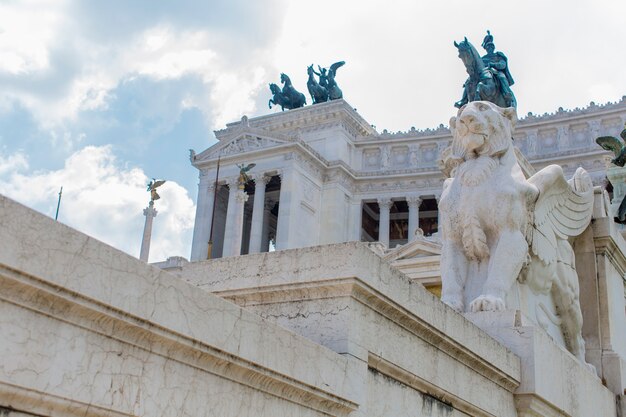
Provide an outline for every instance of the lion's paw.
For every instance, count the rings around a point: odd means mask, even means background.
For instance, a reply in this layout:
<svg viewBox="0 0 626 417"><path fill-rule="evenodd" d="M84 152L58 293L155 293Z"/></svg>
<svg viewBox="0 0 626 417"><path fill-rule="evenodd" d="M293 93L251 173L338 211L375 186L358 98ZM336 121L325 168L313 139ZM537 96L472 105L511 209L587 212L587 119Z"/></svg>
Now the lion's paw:
<svg viewBox="0 0 626 417"><path fill-rule="evenodd" d="M481 295L472 301L470 305L470 312L491 311L500 311L505 309L505 304L503 300L499 297L488 295Z"/></svg>

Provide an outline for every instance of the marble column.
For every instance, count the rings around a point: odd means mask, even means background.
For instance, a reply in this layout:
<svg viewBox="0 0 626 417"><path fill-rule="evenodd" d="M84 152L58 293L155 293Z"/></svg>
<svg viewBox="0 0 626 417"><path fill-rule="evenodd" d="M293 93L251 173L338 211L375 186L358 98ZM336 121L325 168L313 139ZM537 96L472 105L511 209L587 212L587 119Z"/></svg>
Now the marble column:
<svg viewBox="0 0 626 417"><path fill-rule="evenodd" d="M261 248L261 252L269 252L269 243L270 221L271 211L274 207L277 201L269 200L265 202L264 206L263 223L262 227Z"/></svg>
<svg viewBox="0 0 626 417"><path fill-rule="evenodd" d="M205 260L208 256L208 244L211 232L211 224L213 215L215 191L214 179L205 171L201 172L198 187L198 195L193 235L191 256L189 260L194 261Z"/></svg>
<svg viewBox="0 0 626 417"><path fill-rule="evenodd" d="M351 232L348 238L348 241L361 241L362 217L362 199L356 199L351 201L351 214L350 212L352 226L351 228Z"/></svg>
<svg viewBox="0 0 626 417"><path fill-rule="evenodd" d="M244 219L244 207L245 203L248 199L248 196L243 189L236 188L234 192L234 199L235 203L233 215L232 232L232 239L230 243L230 248L229 253L224 256L239 256L241 253Z"/></svg>
<svg viewBox="0 0 626 417"><path fill-rule="evenodd" d="M377 200L379 207L379 242L383 243L387 248L389 247L390 215L390 208L393 203L390 198L380 198Z"/></svg>
<svg viewBox="0 0 626 417"><path fill-rule="evenodd" d="M439 231L441 230L440 219L439 203L441 198L441 194L435 194L434 197L437 204L437 233L440 234Z"/></svg>
<svg viewBox="0 0 626 417"><path fill-rule="evenodd" d="M148 263L150 247L153 221L157 214L157 212L154 208L154 201L151 200L148 207L143 210L143 213L146 218L144 228L142 241L140 253L140 260Z"/></svg>
<svg viewBox="0 0 626 417"><path fill-rule="evenodd" d="M236 210L235 205L236 205L235 198L238 185L237 177L227 179L229 193L228 198L228 202L226 212L226 219L224 233L223 249L222 256L231 256L230 250L233 246L233 242L234 232L233 228L234 224L234 215Z"/></svg>
<svg viewBox="0 0 626 417"><path fill-rule="evenodd" d="M408 235L408 242L415 240L416 236L416 232L419 227L419 208L421 204L422 200L419 196L410 196L406 199L409 210Z"/></svg>
<svg viewBox="0 0 626 417"><path fill-rule="evenodd" d="M261 244L263 231L265 208L265 194L266 186L271 179L272 178L262 175L258 175L255 179L255 188L250 236L249 250L249 254L261 252Z"/></svg>

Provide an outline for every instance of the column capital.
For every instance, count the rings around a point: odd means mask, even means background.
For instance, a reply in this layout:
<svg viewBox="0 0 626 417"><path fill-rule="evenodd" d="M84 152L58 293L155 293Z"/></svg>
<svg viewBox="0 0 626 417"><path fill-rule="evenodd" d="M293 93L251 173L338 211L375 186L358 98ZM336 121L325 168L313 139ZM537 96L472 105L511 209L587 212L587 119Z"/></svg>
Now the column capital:
<svg viewBox="0 0 626 417"><path fill-rule="evenodd" d="M156 217L157 213L158 213L156 209L154 207L154 202L152 201L150 201L149 206L144 209L143 211L143 215L147 217Z"/></svg>
<svg viewBox="0 0 626 417"><path fill-rule="evenodd" d="M388 210L392 207L391 206L393 203L391 199L392 198L378 198L377 201L379 208Z"/></svg>
<svg viewBox="0 0 626 417"><path fill-rule="evenodd" d="M422 200L420 196L407 196L406 199L406 201L409 207L413 207L418 208L421 204Z"/></svg>
<svg viewBox="0 0 626 417"><path fill-rule="evenodd" d="M243 190L237 190L235 193L235 200L240 203L245 203L248 199L248 194Z"/></svg>
<svg viewBox="0 0 626 417"><path fill-rule="evenodd" d="M238 189L238 184L239 186L238 180L238 176L233 176L235 177L230 177L224 178L224 180L232 192L233 189L234 190Z"/></svg>
<svg viewBox="0 0 626 417"><path fill-rule="evenodd" d="M255 186L261 184L262 182L265 186L266 185L271 181L271 177L266 175L263 173L258 173L251 175L251 179L255 182Z"/></svg>

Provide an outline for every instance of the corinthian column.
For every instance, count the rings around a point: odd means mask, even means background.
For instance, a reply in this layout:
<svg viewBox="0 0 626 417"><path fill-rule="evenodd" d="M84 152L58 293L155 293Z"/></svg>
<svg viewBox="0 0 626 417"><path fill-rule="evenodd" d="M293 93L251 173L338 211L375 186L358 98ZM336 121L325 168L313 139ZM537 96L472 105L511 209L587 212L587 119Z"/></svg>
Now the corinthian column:
<svg viewBox="0 0 626 417"><path fill-rule="evenodd" d="M254 178L255 188L252 218L248 253L259 253L261 250L261 242L263 229L264 207L266 185L272 178L263 175L259 175Z"/></svg>
<svg viewBox="0 0 626 417"><path fill-rule="evenodd" d="M408 242L415 240L416 236L416 232L419 227L419 208L421 204L422 200L419 196L410 196L406 199L409 209L409 214L408 237Z"/></svg>
<svg viewBox="0 0 626 417"><path fill-rule="evenodd" d="M230 251L233 245L234 232L233 228L234 224L234 215L236 211L235 205L236 207L235 197L238 186L237 176L227 179L229 193L226 216L222 256L231 256Z"/></svg>
<svg viewBox="0 0 626 417"><path fill-rule="evenodd" d="M387 247L389 247L389 241L390 219L390 209L392 204L393 204L390 198L381 198L377 200L379 207L379 242L383 243Z"/></svg>
<svg viewBox="0 0 626 417"><path fill-rule="evenodd" d="M211 228L211 223L213 215L215 184L206 171L201 171L198 187L198 193L196 213L193 235L191 256L189 260L194 261L205 260L208 256L208 243L210 238Z"/></svg>
<svg viewBox="0 0 626 417"><path fill-rule="evenodd" d="M244 203L248 200L248 196L242 188L237 188L235 191L235 196L234 198L235 202L233 224L231 247L229 255L232 256L237 256L241 254L244 214Z"/></svg>

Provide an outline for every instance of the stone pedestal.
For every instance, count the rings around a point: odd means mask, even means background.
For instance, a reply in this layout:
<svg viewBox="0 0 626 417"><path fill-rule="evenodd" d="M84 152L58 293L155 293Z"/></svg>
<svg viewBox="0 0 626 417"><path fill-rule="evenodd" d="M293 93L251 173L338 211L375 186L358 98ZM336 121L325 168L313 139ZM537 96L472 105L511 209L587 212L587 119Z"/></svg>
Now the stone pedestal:
<svg viewBox="0 0 626 417"><path fill-rule="evenodd" d="M157 213L156 209L154 209L154 201L150 201L149 206L144 209L143 213L146 218L143 234L141 247L140 254L140 260L148 263L151 239L153 220Z"/></svg>
<svg viewBox="0 0 626 417"><path fill-rule="evenodd" d="M540 328L518 310L508 310L497 312L464 313L464 316L518 356L521 360L521 382L515 393L515 399L518 416L526 417L595 416L614 416L616 412L613 394L602 384L600 378L563 348L559 346Z"/></svg>

